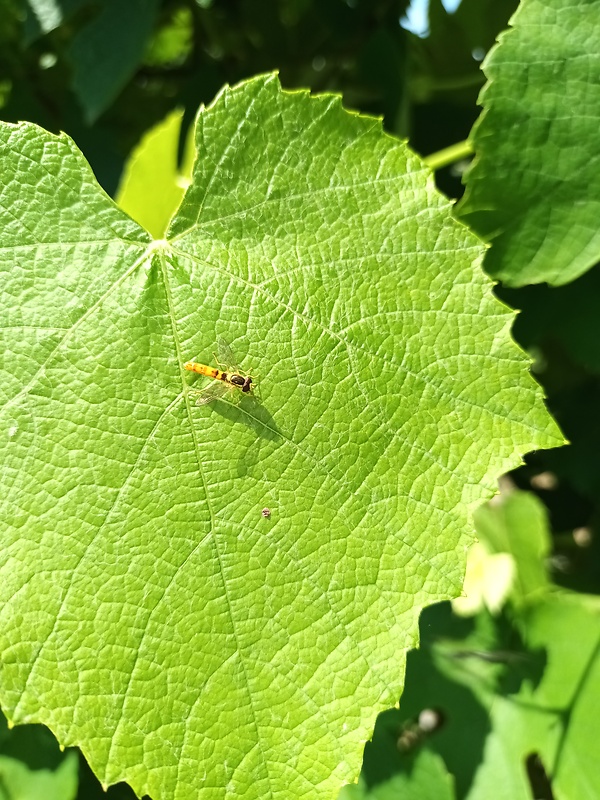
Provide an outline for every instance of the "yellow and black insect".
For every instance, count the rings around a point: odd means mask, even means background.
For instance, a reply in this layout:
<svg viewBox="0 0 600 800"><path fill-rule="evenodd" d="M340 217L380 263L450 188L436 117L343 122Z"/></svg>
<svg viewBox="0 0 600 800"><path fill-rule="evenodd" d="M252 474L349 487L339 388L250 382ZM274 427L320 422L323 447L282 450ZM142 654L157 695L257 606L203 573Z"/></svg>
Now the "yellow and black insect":
<svg viewBox="0 0 600 800"><path fill-rule="evenodd" d="M213 354L216 362L221 369L192 361L186 362L183 366L187 370L210 378L214 381L204 389L198 392L199 396L195 405L204 405L229 394L229 399L236 403L244 395L251 395L256 385L255 379L241 370L237 364L231 349L224 339L220 338L217 341L217 349L218 355Z"/></svg>

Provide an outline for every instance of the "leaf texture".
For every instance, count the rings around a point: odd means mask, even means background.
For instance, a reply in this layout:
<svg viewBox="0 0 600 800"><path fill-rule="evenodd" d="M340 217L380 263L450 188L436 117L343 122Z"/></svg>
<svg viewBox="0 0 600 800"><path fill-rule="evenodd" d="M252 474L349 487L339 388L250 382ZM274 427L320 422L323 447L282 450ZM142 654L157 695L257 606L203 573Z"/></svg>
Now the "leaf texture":
<svg viewBox="0 0 600 800"><path fill-rule="evenodd" d="M406 146L383 133L379 121L343 111L338 97L282 92L275 76L264 76L224 91L197 119L194 179L164 240L154 241L103 194L74 144L29 125L3 125L2 260L3 363L1 429L6 451L3 461L0 642L2 703L13 722L43 721L64 745L78 744L105 785L126 779L138 793L160 798L330 797L359 771L362 748L379 710L398 701L406 650L415 644L420 607L460 593L467 547L472 539L469 511L494 491L496 475L518 464L522 452L562 441L527 370L528 362L507 335L513 315L492 296L491 283L478 267L483 247L451 214L428 172ZM218 337L228 339L244 368L260 379L260 397L196 407L199 380L181 367L190 358L209 364Z"/></svg>

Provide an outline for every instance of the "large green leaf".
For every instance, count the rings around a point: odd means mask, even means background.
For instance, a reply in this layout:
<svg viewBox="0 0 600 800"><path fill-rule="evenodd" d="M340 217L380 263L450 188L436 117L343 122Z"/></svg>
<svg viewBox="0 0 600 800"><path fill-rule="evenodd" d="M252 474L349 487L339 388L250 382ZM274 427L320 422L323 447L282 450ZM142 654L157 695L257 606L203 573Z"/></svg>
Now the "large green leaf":
<svg viewBox="0 0 600 800"><path fill-rule="evenodd" d="M346 113L337 97L282 92L274 75L226 89L197 119L194 179L165 240L154 241L105 196L73 142L27 125L3 126L2 259L4 328L1 423L7 452L3 463L1 595L2 702L13 722L45 721L63 745L79 744L105 784L126 778L136 790L160 798L329 796L358 773L362 748L378 711L396 701L401 689L404 651L415 643L421 606L460 593L472 507L494 491L496 474L518 464L520 452L562 440L527 372L527 360L507 336L513 315L493 298L490 282L478 268L482 245L450 215L450 204L436 193L431 175L403 144L384 134L379 121ZM193 379L181 366L191 357L208 363L218 336L227 337L261 379L261 398L197 407Z"/></svg>
<svg viewBox="0 0 600 800"><path fill-rule="evenodd" d="M485 267L493 275L511 285L545 282L559 285L569 282L594 265L600 259L600 233L597 222L600 215L600 173L596 167L598 130L600 126L600 58L596 44L600 35L600 3L596 0L525 0L511 21L514 29L503 35L483 65L489 82L480 96L484 111L472 137L477 159L467 179L467 192L459 213L464 220L485 239L494 243L486 256Z"/></svg>

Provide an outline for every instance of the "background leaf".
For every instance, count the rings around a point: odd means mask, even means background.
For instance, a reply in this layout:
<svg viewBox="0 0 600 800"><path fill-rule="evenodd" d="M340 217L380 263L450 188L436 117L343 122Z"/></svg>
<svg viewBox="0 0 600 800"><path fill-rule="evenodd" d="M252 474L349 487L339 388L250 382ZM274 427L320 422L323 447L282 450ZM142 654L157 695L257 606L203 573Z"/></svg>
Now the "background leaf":
<svg viewBox="0 0 600 800"><path fill-rule="evenodd" d="M153 242L100 191L81 155L66 136L54 137L28 125L2 127L6 182L2 195L4 353L2 430L7 444L1 514L10 524L2 554L2 701L13 721L45 721L64 745L78 743L105 784L126 778L139 793L176 798L228 792L249 797L328 796L358 772L360 751L377 711L394 702L401 689L403 654L415 641L420 607L460 592L471 508L494 491L496 475L518 463L521 451L561 442L522 356L506 335L513 316L490 293L491 282L477 268L482 248L469 231L452 219L429 174L403 144L383 134L379 121L344 112L337 97L283 92L270 75L227 90L197 119L195 176L165 241ZM193 378L181 368L189 357L209 361L217 336L225 336L261 378L262 400L194 407Z"/></svg>
<svg viewBox="0 0 600 800"><path fill-rule="evenodd" d="M47 729L40 725L20 726L9 730L4 716L0 714L0 797L12 800L74 800L77 792L78 780L78 760L75 753L71 752L66 755L61 752L55 739Z"/></svg>
<svg viewBox="0 0 600 800"><path fill-rule="evenodd" d="M170 221L181 202L191 175L194 153L192 137L187 137L183 162L180 169L177 163L178 146L183 112L179 110L174 112L165 120L148 132L132 154L126 166L115 200L120 207L156 238L162 238L165 234Z"/></svg>
<svg viewBox="0 0 600 800"><path fill-rule="evenodd" d="M451 777L447 773L442 759L436 754L429 750L418 750L411 761L410 769L403 773L399 773L388 780L373 787L369 788L362 782L344 787L338 796L338 800L399 800L399 798L410 798L410 800L454 800L455 796Z"/></svg>
<svg viewBox="0 0 600 800"><path fill-rule="evenodd" d="M88 123L94 121L106 109L133 74L151 34L158 10L158 0L128 0L125 4L119 0L105 0L100 5L97 14L76 33L70 49L70 58L73 68L73 88L83 108Z"/></svg>
<svg viewBox="0 0 600 800"><path fill-rule="evenodd" d="M439 754L456 782L456 796L470 800L486 800L491 796L504 800L529 800L532 796L541 798L551 785L556 797L593 799L600 784L593 732L598 708L596 687L600 668L598 627L599 598L554 591L519 609L513 624L506 618L481 615L470 622L450 617L448 603L426 609L421 616L421 647L407 658L406 684L398 709L389 710L379 717L371 744L366 747L362 782L375 789L391 784L399 775L410 776L412 760L424 750ZM399 734L425 709L436 709L443 721L438 731L416 743L413 753L402 753L396 745Z"/></svg>
<svg viewBox="0 0 600 800"><path fill-rule="evenodd" d="M525 679L517 693L495 698L490 704L492 729L487 741L482 763L468 800L483 800L492 794L500 800L528 800L531 796L531 781L526 771L533 756L537 757L547 780L551 780L557 796L592 800L597 796L600 778L592 732L600 709L596 689L600 675L599 603L597 597L559 595L532 606L521 624L530 651L544 652L547 664L538 686L532 679L530 663L524 662Z"/></svg>
<svg viewBox="0 0 600 800"><path fill-rule="evenodd" d="M78 765L77 756L73 753L69 753L54 772L46 769L38 770L30 770L19 760L0 756L0 780L3 796L20 800L38 800L42 798L46 800L74 800L77 790L77 775Z"/></svg>
<svg viewBox="0 0 600 800"><path fill-rule="evenodd" d="M39 36L47 34L66 22L73 14L93 4L88 0L27 0L24 4L26 11L24 25L26 41L30 42Z"/></svg>
<svg viewBox="0 0 600 800"><path fill-rule="evenodd" d="M594 0L525 0L511 21L514 29L502 35L498 46L491 51L483 66L489 82L479 98L485 110L472 135L477 158L467 178L467 192L459 210L461 218L485 239L495 244L486 254L485 267L490 274L513 286L543 282L559 285L569 282L593 266L600 257L600 236L597 223L600 212L600 177L595 165L597 157L596 133L600 125L600 57L590 42L595 41L600 27L600 4Z"/></svg>
<svg viewBox="0 0 600 800"><path fill-rule="evenodd" d="M510 554L514 559L516 570L512 599L517 603L529 601L537 594L545 591L548 587L547 566L545 562L550 552L550 539L546 512L542 504L533 494L525 492L510 492L502 496L501 502L484 505L475 512L475 522L479 537L497 554Z"/></svg>

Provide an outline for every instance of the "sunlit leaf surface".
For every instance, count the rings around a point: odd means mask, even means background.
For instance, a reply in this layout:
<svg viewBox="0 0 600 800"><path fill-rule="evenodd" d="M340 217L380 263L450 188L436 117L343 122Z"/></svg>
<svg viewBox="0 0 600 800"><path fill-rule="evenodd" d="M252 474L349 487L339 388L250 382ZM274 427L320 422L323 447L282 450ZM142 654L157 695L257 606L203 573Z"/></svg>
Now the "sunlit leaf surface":
<svg viewBox="0 0 600 800"><path fill-rule="evenodd" d="M383 133L379 121L345 112L336 97L283 92L272 75L225 90L197 119L198 157L192 183L164 241L154 241L103 194L73 142L27 125L2 125L3 186L0 198L3 344L1 434L3 438L1 601L2 704L12 721L44 721L63 745L78 744L105 784L124 779L154 798L329 797L358 773L363 746L379 710L396 702L402 686L404 651L415 643L420 607L460 593L467 546L472 539L468 511L495 490L495 476L518 463L520 452L561 442L527 370L527 361L507 335L513 316L492 297L490 280L478 269L483 248L468 230L453 220L429 173L404 145ZM259 397L198 407L195 400L204 380L182 370L191 358L211 365L218 336L229 341L244 368L260 381Z"/></svg>

